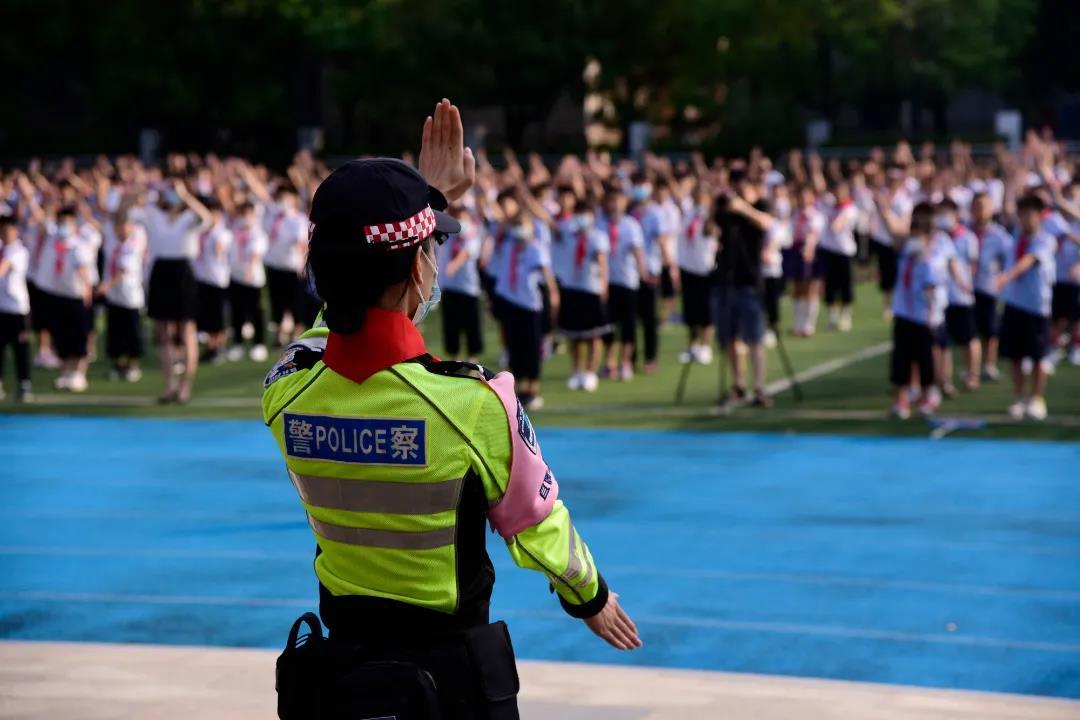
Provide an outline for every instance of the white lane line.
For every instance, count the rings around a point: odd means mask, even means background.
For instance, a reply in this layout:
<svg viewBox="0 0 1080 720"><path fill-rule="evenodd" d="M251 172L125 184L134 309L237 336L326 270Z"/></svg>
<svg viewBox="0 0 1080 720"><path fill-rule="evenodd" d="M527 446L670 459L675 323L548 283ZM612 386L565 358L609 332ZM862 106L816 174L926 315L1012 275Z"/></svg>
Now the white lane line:
<svg viewBox="0 0 1080 720"><path fill-rule="evenodd" d="M847 355L831 359L801 371L795 373L794 379L801 384L822 377L860 362L886 354L891 350L892 341L884 341ZM766 392L770 395L774 395L792 388L791 378L785 378L766 384Z"/></svg>
<svg viewBox="0 0 1080 720"><path fill-rule="evenodd" d="M1080 600L1080 591L911 580L896 580L827 574L742 572L706 569L679 569L616 565L603 567L606 575L644 575L693 578L708 578L738 582L770 582L807 585L891 589L982 595L1014 595L1044 599L1067 600ZM287 561L310 560L314 553L271 552L258 550L143 549L112 547L0 546L0 556L99 557L133 557L211 559L257 561ZM512 565L496 562L496 571L511 571Z"/></svg>
<svg viewBox="0 0 1080 720"><path fill-rule="evenodd" d="M149 407L158 405L157 397L136 395L76 395L57 393L35 394L35 404L60 407L69 406L76 407L97 406L120 407ZM262 402L256 397L215 397L197 396L191 399L190 407L237 408L260 408Z"/></svg>
<svg viewBox="0 0 1080 720"><path fill-rule="evenodd" d="M1080 644L1059 643L934 633L923 633L840 626L728 620L657 615L634 617L637 624L792 635L804 635L865 640L884 640L902 643L960 645L1013 649L1065 654L1080 654ZM316 598L263 597L259 598L224 596L41 592L35 591L0 591L0 600L12 600L38 602L216 606L312 608ZM499 616L565 620L565 614L553 611L497 610Z"/></svg>

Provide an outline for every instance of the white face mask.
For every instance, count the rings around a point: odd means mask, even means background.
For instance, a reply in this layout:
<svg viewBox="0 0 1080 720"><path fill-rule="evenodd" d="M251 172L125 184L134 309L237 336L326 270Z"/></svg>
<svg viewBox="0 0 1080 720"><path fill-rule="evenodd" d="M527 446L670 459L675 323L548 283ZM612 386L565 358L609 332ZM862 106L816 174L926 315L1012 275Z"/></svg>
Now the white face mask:
<svg viewBox="0 0 1080 720"><path fill-rule="evenodd" d="M935 225L939 230L950 231L954 228L950 217L946 215L939 215L935 217Z"/></svg>
<svg viewBox="0 0 1080 720"><path fill-rule="evenodd" d="M420 301L412 318L413 325L420 325L430 312L441 300L441 289L438 283L438 268L430 259L427 252L421 250L420 253L428 264L432 267L434 274L430 296L425 300L419 285L414 282Z"/></svg>

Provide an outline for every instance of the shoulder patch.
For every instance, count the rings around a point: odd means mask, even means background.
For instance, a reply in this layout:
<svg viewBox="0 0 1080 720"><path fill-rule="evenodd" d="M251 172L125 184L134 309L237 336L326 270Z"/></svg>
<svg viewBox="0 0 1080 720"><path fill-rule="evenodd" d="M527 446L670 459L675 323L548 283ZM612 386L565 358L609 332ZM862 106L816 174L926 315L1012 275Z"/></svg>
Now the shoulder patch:
<svg viewBox="0 0 1080 720"><path fill-rule="evenodd" d="M427 421L423 418L351 418L285 412L284 419L286 453L290 457L352 464L395 465L422 467L427 465Z"/></svg>
<svg viewBox="0 0 1080 720"><path fill-rule="evenodd" d="M325 346L325 338L311 338L297 341L288 346L266 376L264 380L264 389L279 380L298 371L310 369L321 359Z"/></svg>
<svg viewBox="0 0 1080 720"><path fill-rule="evenodd" d="M430 360L426 362L422 362L428 371L437 374L452 377L459 377L480 380L492 380L496 374L481 365L462 361L436 361Z"/></svg>
<svg viewBox="0 0 1080 720"><path fill-rule="evenodd" d="M533 455L536 455L538 450L535 432L532 423L519 400L517 406L517 417L518 433L526 447L531 451Z"/></svg>

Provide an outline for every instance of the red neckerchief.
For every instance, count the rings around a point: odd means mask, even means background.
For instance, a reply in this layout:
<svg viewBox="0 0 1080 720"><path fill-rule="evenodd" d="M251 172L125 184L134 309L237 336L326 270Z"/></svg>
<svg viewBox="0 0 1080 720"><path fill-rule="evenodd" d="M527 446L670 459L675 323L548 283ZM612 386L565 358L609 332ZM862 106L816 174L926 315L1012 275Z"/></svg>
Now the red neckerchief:
<svg viewBox="0 0 1080 720"><path fill-rule="evenodd" d="M419 331L409 318L402 312L371 308L366 311L365 323L359 331L346 335L329 332L323 359L324 364L335 372L359 384L378 372L394 365L426 354L425 343Z"/></svg>
<svg viewBox="0 0 1080 720"><path fill-rule="evenodd" d="M977 240L977 246L980 253L982 252L984 240L985 235L988 228L986 227L980 229L980 228L973 226L972 230Z"/></svg>
<svg viewBox="0 0 1080 720"><path fill-rule="evenodd" d="M579 230L576 236L576 242L574 262L575 268L579 270L583 264L587 254L587 245L588 233L584 230Z"/></svg>
<svg viewBox="0 0 1080 720"><path fill-rule="evenodd" d="M838 202L835 207L835 215L839 216L838 215L849 207L853 205L853 200L850 199Z"/></svg>
<svg viewBox="0 0 1080 720"><path fill-rule="evenodd" d="M615 254L618 242L618 221L614 220L609 220L608 225L608 234L611 254Z"/></svg>
<svg viewBox="0 0 1080 720"><path fill-rule="evenodd" d="M1015 253L1014 262L1018 262L1026 255L1030 239L1029 235L1027 233L1023 233L1019 236Z"/></svg>
<svg viewBox="0 0 1080 720"><path fill-rule="evenodd" d="M809 211L805 210L801 210L797 216L794 231L794 246L800 246L805 244L806 227L809 221Z"/></svg>
<svg viewBox="0 0 1080 720"><path fill-rule="evenodd" d="M244 226L235 231L234 237L240 251L241 256L242 258L250 237L250 231L248 227Z"/></svg>
<svg viewBox="0 0 1080 720"><path fill-rule="evenodd" d="M54 276L59 278L63 273L65 263L66 255L71 249L71 245L62 238L59 238L54 241L54 251L55 257L54 272Z"/></svg>
<svg viewBox="0 0 1080 720"><path fill-rule="evenodd" d="M509 282L511 291L516 290L518 279L518 270L519 258L522 244L520 240L516 240L511 247L510 257Z"/></svg>
<svg viewBox="0 0 1080 720"><path fill-rule="evenodd" d="M688 244L692 244L696 237L697 236L701 218L699 214L695 213L692 217L688 225L686 233L686 237Z"/></svg>

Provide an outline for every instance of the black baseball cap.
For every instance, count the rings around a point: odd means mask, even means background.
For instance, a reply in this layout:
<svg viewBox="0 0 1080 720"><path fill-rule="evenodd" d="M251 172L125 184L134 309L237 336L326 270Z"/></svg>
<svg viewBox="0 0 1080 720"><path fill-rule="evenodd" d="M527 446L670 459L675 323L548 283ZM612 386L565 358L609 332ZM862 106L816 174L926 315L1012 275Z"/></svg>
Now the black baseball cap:
<svg viewBox="0 0 1080 720"><path fill-rule="evenodd" d="M435 233L438 242L444 241L447 235L461 232L460 222L444 212L448 204L441 192L430 186L416 169L401 160L389 158L354 159L334 170L318 187L312 200L310 220L315 227L332 231L337 237L350 236L374 249L391 251L411 247Z"/></svg>

